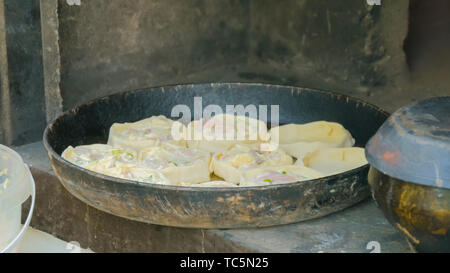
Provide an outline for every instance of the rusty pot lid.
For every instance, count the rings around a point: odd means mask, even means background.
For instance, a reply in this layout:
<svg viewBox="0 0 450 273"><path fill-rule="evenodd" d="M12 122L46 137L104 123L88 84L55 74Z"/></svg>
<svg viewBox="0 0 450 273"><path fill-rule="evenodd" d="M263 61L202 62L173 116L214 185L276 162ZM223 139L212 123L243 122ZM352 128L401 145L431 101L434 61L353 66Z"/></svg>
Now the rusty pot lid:
<svg viewBox="0 0 450 273"><path fill-rule="evenodd" d="M395 178L418 184L442 188L450 189L450 97L437 97L426 99L413 104L401 108L391 115L386 122L382 125L374 136L367 143L365 151L368 162L374 167L384 173Z"/></svg>

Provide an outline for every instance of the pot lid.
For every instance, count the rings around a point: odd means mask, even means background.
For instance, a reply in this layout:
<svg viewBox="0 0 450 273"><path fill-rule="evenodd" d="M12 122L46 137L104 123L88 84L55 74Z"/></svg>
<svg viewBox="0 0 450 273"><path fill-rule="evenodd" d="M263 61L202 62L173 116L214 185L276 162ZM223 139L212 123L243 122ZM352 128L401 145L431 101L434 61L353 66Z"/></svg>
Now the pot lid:
<svg viewBox="0 0 450 273"><path fill-rule="evenodd" d="M369 141L366 146L366 156L369 163L377 169L390 176L406 181L429 186L450 189L450 97L436 97L434 98L426 99L410 105L401 108L392 114Z"/></svg>

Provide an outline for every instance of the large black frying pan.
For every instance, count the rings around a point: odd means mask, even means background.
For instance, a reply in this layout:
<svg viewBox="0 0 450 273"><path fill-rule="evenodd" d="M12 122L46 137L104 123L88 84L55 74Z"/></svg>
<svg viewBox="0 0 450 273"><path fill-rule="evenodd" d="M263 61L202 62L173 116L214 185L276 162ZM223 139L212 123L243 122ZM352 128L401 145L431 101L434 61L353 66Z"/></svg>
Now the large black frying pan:
<svg viewBox="0 0 450 273"><path fill-rule="evenodd" d="M351 132L356 141L356 146L364 147L366 143L387 118L388 114L374 106L359 100L338 94L302 88L261 84L219 83L214 84L180 85L145 89L117 94L102 98L80 106L61 115L46 128L44 135L44 141L53 169L66 189L84 202L103 211L133 220L156 224L171 226L205 228L232 228L269 226L291 223L319 217L341 210L361 201L369 196L369 189L367 181L368 165L340 174L313 180L294 183L242 188L194 188L151 184L120 179L93 172L77 166L63 159L60 155L67 146L97 143L106 143L110 126L115 122L131 122L155 115L165 115L169 117L173 106L181 103L193 108L194 96L202 96L203 105L216 104L225 109L225 105L279 105L280 124L293 123L302 123L320 120L339 122Z"/></svg>

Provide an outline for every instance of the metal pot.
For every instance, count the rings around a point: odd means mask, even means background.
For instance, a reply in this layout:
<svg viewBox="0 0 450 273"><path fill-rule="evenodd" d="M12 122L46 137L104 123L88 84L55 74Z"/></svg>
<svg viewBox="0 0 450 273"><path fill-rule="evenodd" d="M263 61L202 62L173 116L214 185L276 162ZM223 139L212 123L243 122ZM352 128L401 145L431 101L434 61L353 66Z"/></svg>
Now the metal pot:
<svg viewBox="0 0 450 273"><path fill-rule="evenodd" d="M403 232L416 250L422 252L450 252L450 97L439 97L425 100L402 108L397 111L383 124L375 135L371 138L366 147L366 156L371 166L369 174L369 183L371 187L373 197L390 223Z"/></svg>

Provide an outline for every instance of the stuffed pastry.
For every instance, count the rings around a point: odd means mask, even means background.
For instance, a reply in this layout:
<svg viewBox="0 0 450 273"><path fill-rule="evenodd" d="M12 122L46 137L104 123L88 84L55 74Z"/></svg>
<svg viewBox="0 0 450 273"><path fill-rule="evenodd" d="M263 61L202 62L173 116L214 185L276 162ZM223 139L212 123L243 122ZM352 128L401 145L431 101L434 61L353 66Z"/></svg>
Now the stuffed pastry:
<svg viewBox="0 0 450 273"><path fill-rule="evenodd" d="M115 147L119 147L138 152L146 148L159 145L162 143L168 143L182 146L186 146L186 143L184 139L184 135L186 130L184 125L180 122L169 119L161 115L159 116L155 116L132 123L114 123L110 128L108 140L108 144Z"/></svg>
<svg viewBox="0 0 450 273"><path fill-rule="evenodd" d="M157 170L153 170L140 167L140 163L137 159L137 152L127 151L121 148L116 148L109 145L101 144L93 144L91 145L83 145L75 147L70 146L62 153L62 157L79 166L95 172L119 178L144 182L159 184L171 184L170 180L166 179L163 174Z"/></svg>
<svg viewBox="0 0 450 273"><path fill-rule="evenodd" d="M366 159L364 149L357 147L352 147L348 148L326 148L320 149L316 151L305 156L301 162L305 166L316 170L325 174L330 175L347 171L364 165L368 163Z"/></svg>
<svg viewBox="0 0 450 273"><path fill-rule="evenodd" d="M185 147L169 144L163 144L159 146L150 147L142 151L140 163L142 167L160 171L164 176L172 182L172 184L179 185L183 184L186 185L210 181L210 173L211 175L210 165L211 157L209 152L193 149L189 149Z"/></svg>
<svg viewBox="0 0 450 273"><path fill-rule="evenodd" d="M303 124L290 124L277 127L271 129L271 141L278 143L280 148L290 155L299 159L301 159L309 153L313 152L321 148L328 147L349 147L353 146L355 142L349 131L344 128L341 124L333 122L320 121Z"/></svg>
<svg viewBox="0 0 450 273"><path fill-rule="evenodd" d="M293 164L293 158L281 150L269 151L262 151L238 144L234 144L225 151L220 153L214 154L211 165L215 175L220 177L227 181L237 184L239 183L243 174L249 169L264 166L272 166Z"/></svg>
<svg viewBox="0 0 450 273"><path fill-rule="evenodd" d="M271 166L252 169L244 173L244 174L240 183L240 186L246 187L251 186L261 186L277 184L289 183L314 179L316 179L324 176L324 174L312 169L303 166L297 165L288 165L286 166Z"/></svg>
<svg viewBox="0 0 450 273"><path fill-rule="evenodd" d="M258 149L261 142L265 142L270 138L267 129L267 125L262 121L244 116L238 116L230 114L221 114L212 117L199 120L195 120L188 124L186 138L189 147L199 149L213 153L224 151L233 144L238 144L247 146Z"/></svg>

